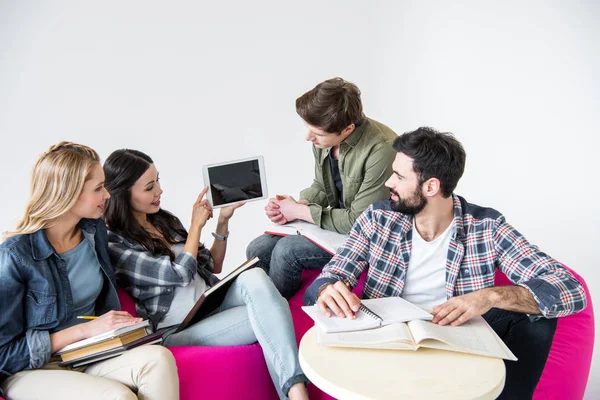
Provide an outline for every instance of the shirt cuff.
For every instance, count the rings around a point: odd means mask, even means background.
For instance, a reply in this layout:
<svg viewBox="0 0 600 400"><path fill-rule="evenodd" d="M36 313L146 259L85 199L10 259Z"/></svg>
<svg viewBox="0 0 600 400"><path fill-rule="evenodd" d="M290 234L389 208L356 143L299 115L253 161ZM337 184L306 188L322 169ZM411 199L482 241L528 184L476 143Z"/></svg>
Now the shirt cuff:
<svg viewBox="0 0 600 400"><path fill-rule="evenodd" d="M323 285L330 284L335 284L338 280L331 278L321 277L323 278L317 278L309 287L306 291L303 298L304 304L308 306L315 304L317 299L319 290Z"/></svg>
<svg viewBox="0 0 600 400"><path fill-rule="evenodd" d="M31 369L35 369L43 367L49 360L51 355L51 344L49 331L41 330L28 330L26 333L27 343L29 348Z"/></svg>
<svg viewBox="0 0 600 400"><path fill-rule="evenodd" d="M559 289L553 285L542 279L537 278L520 283L519 285L528 289L533 296L538 305L538 306L543 317L550 318L554 317L558 311L558 306L557 302L560 298ZM530 318L536 320L541 317L538 315L531 315Z"/></svg>
<svg viewBox="0 0 600 400"><path fill-rule="evenodd" d="M321 205L315 203L311 203L307 206L309 207L311 216L315 225L322 228L322 209L323 209Z"/></svg>

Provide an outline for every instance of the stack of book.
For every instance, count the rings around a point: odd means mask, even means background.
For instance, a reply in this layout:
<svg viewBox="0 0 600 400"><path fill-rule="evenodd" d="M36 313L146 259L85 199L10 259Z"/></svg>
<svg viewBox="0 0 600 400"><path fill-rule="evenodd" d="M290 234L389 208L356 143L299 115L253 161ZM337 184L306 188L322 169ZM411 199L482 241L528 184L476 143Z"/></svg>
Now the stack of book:
<svg viewBox="0 0 600 400"><path fill-rule="evenodd" d="M150 325L148 319L141 322L129 325L70 344L54 354L62 358L61 366L70 366L77 367L121 355L125 351L142 345L160 343L162 340L162 333L151 334Z"/></svg>

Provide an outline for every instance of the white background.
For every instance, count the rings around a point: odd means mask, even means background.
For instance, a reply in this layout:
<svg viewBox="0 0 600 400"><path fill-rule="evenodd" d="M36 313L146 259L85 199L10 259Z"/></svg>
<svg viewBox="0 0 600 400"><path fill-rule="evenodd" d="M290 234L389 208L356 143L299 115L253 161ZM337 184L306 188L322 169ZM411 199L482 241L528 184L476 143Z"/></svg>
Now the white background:
<svg viewBox="0 0 600 400"><path fill-rule="evenodd" d="M295 112L294 99L321 81L338 75L357 84L362 91L366 114L391 126L398 134L425 125L455 133L468 152L466 172L457 191L471 202L494 207L534 243L585 276L593 294L600 293L599 266L595 248L599 245L598 180L600 164L595 146L600 129L600 23L600 3L592 1L504 1L500 2L348 1L171 1L33 2L0 0L0 175L1 185L0 230L12 229L27 200L30 170L37 156L58 140L72 140L92 146L105 158L113 149L127 147L141 150L153 157L161 174L164 192L162 205L188 222L192 203L202 187L201 165L257 155L265 156L270 192L296 194L310 183L313 172L311 146L304 141L305 128ZM267 221L262 212L265 202L254 202L239 210L232 221L226 270L243 261L245 245L262 231ZM586 398L600 398L600 361L596 356ZM202 236L209 239L210 225Z"/></svg>

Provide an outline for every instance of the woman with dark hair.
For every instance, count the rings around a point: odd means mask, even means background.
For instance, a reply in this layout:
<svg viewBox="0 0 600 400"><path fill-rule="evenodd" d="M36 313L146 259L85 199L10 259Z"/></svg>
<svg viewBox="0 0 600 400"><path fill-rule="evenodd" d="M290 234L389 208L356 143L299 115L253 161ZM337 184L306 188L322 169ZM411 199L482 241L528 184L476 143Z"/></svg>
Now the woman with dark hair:
<svg viewBox="0 0 600 400"><path fill-rule="evenodd" d="M307 399L306 384L307 380L300 368L293 324L288 304L261 268L255 268L242 273L230 287L221 306L208 317L180 332L175 333L179 325L204 291L219 280L212 274L221 272L225 254L229 220L242 203L221 209L212 246L210 251L200 243L202 229L213 214L211 206L204 198L207 188L202 191L194 203L189 233L178 218L160 207L161 188L157 170L149 156L137 150L122 149L112 153L103 165L106 177L105 185L112 197L106 203L104 216L109 229L109 252L116 269L118 281L136 301L136 309L139 315L150 320L156 329L164 332L163 343L170 346L193 345L220 346L249 344L257 341L261 344L270 373L281 398Z"/></svg>

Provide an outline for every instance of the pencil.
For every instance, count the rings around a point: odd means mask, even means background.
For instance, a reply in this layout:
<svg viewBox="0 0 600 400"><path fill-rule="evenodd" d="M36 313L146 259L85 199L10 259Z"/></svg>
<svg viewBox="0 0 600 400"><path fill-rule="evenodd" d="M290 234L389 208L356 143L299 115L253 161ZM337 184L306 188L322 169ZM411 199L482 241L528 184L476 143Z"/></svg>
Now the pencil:
<svg viewBox="0 0 600 400"><path fill-rule="evenodd" d="M96 316L77 316L77 320L78 319L93 320L99 318Z"/></svg>

